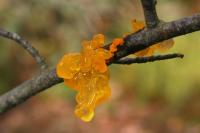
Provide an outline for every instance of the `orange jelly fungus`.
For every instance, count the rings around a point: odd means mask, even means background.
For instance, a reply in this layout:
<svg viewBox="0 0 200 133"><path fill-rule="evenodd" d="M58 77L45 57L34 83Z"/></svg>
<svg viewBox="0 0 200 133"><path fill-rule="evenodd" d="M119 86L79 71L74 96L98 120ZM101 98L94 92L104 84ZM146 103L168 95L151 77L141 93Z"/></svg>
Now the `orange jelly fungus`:
<svg viewBox="0 0 200 133"><path fill-rule="evenodd" d="M165 52L171 48L174 44L174 43L173 39L168 39L170 40L166 40L153 45L145 49L135 53L133 53L137 56L151 56L156 52L154 51ZM143 22L139 22L135 20L133 20L132 23L132 28L134 33L140 31L138 30L143 30L141 29L145 28L145 24Z"/></svg>
<svg viewBox="0 0 200 133"><path fill-rule="evenodd" d="M113 56L109 51L102 48L104 44L104 35L100 34L97 35L95 35L91 41L83 41L82 44L82 49L81 53L73 53L64 55L60 61L57 65L57 75L62 78L64 79L64 84L77 91L76 99L77 105L75 109L75 114L81 119L86 122L90 121L93 118L94 114L94 110L97 105L107 100L110 95L109 78L109 74L108 69L105 61Z"/></svg>
<svg viewBox="0 0 200 133"><path fill-rule="evenodd" d="M82 41L82 51L79 53L72 53L64 55L57 65L57 74L59 77L64 79L64 84L77 91L76 99L77 105L75 109L75 114L82 120L86 122L90 121L93 118L94 114L95 107L109 98L111 91L109 85L109 73L106 61L112 57L117 50L118 46L123 45L124 41L123 38L114 39L108 50L103 48L105 39L103 34L95 35L91 41ZM134 54L137 56L152 56L157 49L160 52L164 52L173 46L174 42L171 38L168 40L164 41L151 46ZM137 22L135 19L132 23L133 33L137 32L145 27L144 22Z"/></svg>
<svg viewBox="0 0 200 133"><path fill-rule="evenodd" d="M112 54L113 53L117 51L117 47L120 45L123 45L124 41L122 38L116 38L116 40L115 38L109 48L109 50Z"/></svg>

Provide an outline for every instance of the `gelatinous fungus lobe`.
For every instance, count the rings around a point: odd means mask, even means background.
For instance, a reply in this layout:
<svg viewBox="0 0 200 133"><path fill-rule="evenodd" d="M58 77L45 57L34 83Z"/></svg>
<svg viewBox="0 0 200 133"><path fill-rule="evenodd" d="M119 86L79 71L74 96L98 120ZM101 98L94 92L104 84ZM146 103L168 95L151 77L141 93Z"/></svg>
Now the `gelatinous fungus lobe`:
<svg viewBox="0 0 200 133"><path fill-rule="evenodd" d="M79 82L81 85L82 86L78 92L76 98L76 100L78 104L76 107L75 112L75 114L83 120L85 121L89 121L93 118L94 114L94 110L97 105L102 102L106 100L110 95L110 88L108 84L109 80L108 76L106 73L92 72L87 72Z"/></svg>
<svg viewBox="0 0 200 133"><path fill-rule="evenodd" d="M112 55L109 51L108 51L102 48L104 44L104 35L101 34L95 35L91 41L83 41L82 44L82 49L81 53L77 53L69 54L65 55L60 61L57 66L57 72L58 76L64 79L64 84L76 90L77 92L76 99L77 105L75 110L75 114L84 121L89 121L93 118L94 114L94 110L96 106L106 100L110 95L109 78L109 74L108 69L106 64L106 60L113 56Z"/></svg>
<svg viewBox="0 0 200 133"><path fill-rule="evenodd" d="M116 40L115 38L109 48L110 53L115 54L113 53L117 51L117 47L121 45L123 45L124 41L123 38L116 38Z"/></svg>

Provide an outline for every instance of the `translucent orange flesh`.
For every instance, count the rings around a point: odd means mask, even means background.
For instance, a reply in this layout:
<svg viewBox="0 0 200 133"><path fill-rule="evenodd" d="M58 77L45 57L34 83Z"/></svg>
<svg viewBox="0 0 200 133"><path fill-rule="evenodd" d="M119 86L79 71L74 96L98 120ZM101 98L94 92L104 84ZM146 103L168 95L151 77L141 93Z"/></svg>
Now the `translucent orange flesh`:
<svg viewBox="0 0 200 133"><path fill-rule="evenodd" d="M91 41L82 41L82 49L81 53L73 53L64 55L60 61L57 65L57 75L64 79L64 84L77 91L76 99L77 105L75 111L76 116L77 116L84 121L89 122L94 116L94 110L97 105L107 100L110 95L109 79L109 75L108 68L106 64L106 60L112 57L115 51L116 52L119 45L123 45L124 41L123 38L114 39L112 43L109 48L109 51L102 48L104 44L104 35L100 34L95 35ZM174 41L171 39L164 41L151 46L134 54L137 56L150 56L154 54L156 50L162 52L164 52L170 48L174 45ZM138 22L136 20L132 21L133 32L137 32L145 27L144 22Z"/></svg>
<svg viewBox="0 0 200 133"><path fill-rule="evenodd" d="M109 95L110 97L109 76L108 69L106 64L106 60L113 56L112 55L109 51L102 48L104 44L104 35L100 34L96 35L95 35L91 41L83 41L83 44L82 42L83 47L81 53L77 53L67 54L61 59L57 66L57 72L58 76L64 79L64 84L76 90L77 92L76 98L77 104L75 111L76 116L77 116L82 120L87 122L91 120L93 118L94 114L94 110L97 105L108 99Z"/></svg>
<svg viewBox="0 0 200 133"><path fill-rule="evenodd" d="M122 38L117 38L116 40L115 38L109 48L111 53L113 53L117 51L117 48L118 46L123 44L124 42Z"/></svg>

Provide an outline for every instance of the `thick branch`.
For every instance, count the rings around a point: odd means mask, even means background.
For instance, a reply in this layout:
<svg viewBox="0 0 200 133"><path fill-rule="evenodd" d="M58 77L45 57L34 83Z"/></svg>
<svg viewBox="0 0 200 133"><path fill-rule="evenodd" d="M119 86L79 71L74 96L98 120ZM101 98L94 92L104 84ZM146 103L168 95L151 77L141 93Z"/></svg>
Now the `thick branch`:
<svg viewBox="0 0 200 133"><path fill-rule="evenodd" d="M33 96L38 93L46 89L63 81L63 80L57 77L55 69L52 70L44 72L37 76L36 76L29 80L23 83L15 88L12 89L12 90L5 94L0 97L0 113L2 113L14 107L18 104L22 103L23 102L32 96Z"/></svg>
<svg viewBox="0 0 200 133"><path fill-rule="evenodd" d="M19 36L18 34L6 31L5 31L2 29L0 29L0 36L10 39L16 42L26 50L28 51L30 55L34 58L40 67L41 69L45 69L47 68L47 64L45 62L43 58L35 48L27 41Z"/></svg>
<svg viewBox="0 0 200 133"><path fill-rule="evenodd" d="M158 16L157 15L155 6L156 6L157 1L155 0L141 0L141 1L143 8L145 19L147 27L148 28L153 28L157 26L159 22Z"/></svg>
<svg viewBox="0 0 200 133"><path fill-rule="evenodd" d="M134 34L134 33L128 36L124 39L124 44L119 46L118 50L115 55L110 61L111 64L114 60L117 60L130 54L132 54L139 51L144 49L156 43L175 37L183 35L200 30L200 14L197 14L195 15L181 19L172 22L164 23L155 28L151 29L145 29L138 33Z"/></svg>
<svg viewBox="0 0 200 133"><path fill-rule="evenodd" d="M144 63L157 61L170 59L177 58L182 58L185 56L182 54L175 54L177 53L173 54L161 55L152 56L144 57L128 58L121 59L114 62L114 64L122 64L129 65L135 63Z"/></svg>
<svg viewBox="0 0 200 133"><path fill-rule="evenodd" d="M111 64L117 60L128 55L136 52L146 48L152 45L161 41L165 40L178 36L193 32L199 30L200 30L200 14L196 14L196 15L188 17L175 21L161 25L158 26L153 29L148 29L142 30L142 31L135 34L132 34L128 36L124 39L125 43L121 46L119 47L118 51L115 55L111 60L109 60L108 64ZM56 76L55 69L54 70L43 73L29 80L8 92L0 97L0 113L3 113L7 111L17 105L23 102L32 96L58 83L62 82L62 80Z"/></svg>

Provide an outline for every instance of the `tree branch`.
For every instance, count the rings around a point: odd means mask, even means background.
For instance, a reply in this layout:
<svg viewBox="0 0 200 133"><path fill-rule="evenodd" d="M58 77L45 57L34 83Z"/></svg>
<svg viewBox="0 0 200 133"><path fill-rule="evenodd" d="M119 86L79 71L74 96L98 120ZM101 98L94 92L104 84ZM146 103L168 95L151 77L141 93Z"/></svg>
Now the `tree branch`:
<svg viewBox="0 0 200 133"><path fill-rule="evenodd" d="M47 68L47 64L45 63L44 59L34 47L27 41L18 35L18 34L6 31L2 29L0 29L0 36L10 39L16 42L26 50L36 61L42 70L46 69Z"/></svg>
<svg viewBox="0 0 200 133"><path fill-rule="evenodd" d="M23 102L32 96L33 96L38 93L52 86L62 82L63 80L57 77L55 69L53 69L44 72L37 76L36 76L29 80L23 83L5 94L1 96L0 97L0 114L7 111L8 110Z"/></svg>
<svg viewBox="0 0 200 133"><path fill-rule="evenodd" d="M124 44L118 48L118 50L114 56L113 58L108 61L108 64L111 64L123 57L141 50L146 48L154 44L171 38L200 30L200 14L198 14L188 17L175 21L163 24L151 29L146 29L139 32L135 34L132 34L128 36L124 39ZM62 82L62 79L58 78L55 72L55 68L53 70L42 73L39 75L27 81L15 88L0 97L0 113L3 113L7 111L17 105L23 102L32 96L52 86L61 82Z"/></svg>
<svg viewBox="0 0 200 133"><path fill-rule="evenodd" d="M157 61L170 59L177 58L182 58L185 56L182 54L174 53L176 54L159 55L153 56L144 57L128 58L121 59L114 62L114 64L122 64L129 65L135 63L144 63Z"/></svg>
<svg viewBox="0 0 200 133"><path fill-rule="evenodd" d="M141 0L141 1L143 8L145 19L147 27L148 28L153 28L157 26L159 24L159 20L156 12L156 7L155 7L157 3L157 1L155 0Z"/></svg>
<svg viewBox="0 0 200 133"><path fill-rule="evenodd" d="M152 29L145 29L135 34L134 33L124 38L124 44L119 46L118 49L113 58L110 59L109 64L113 63L114 61L126 56L130 54L132 54L144 49L152 45L165 40L175 37L183 35L200 30L200 14L197 14L192 16L184 18L174 21L166 23L164 23Z"/></svg>

